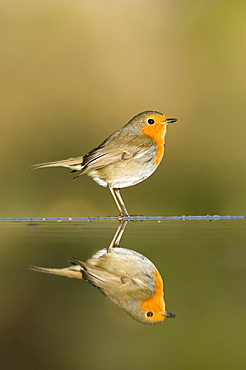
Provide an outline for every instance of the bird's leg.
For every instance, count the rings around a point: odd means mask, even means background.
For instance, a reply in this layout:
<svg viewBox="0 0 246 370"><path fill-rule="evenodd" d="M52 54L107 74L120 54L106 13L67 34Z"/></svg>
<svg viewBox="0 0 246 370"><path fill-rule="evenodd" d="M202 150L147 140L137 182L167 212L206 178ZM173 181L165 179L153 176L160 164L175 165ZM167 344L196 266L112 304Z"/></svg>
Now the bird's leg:
<svg viewBox="0 0 246 370"><path fill-rule="evenodd" d="M118 189L113 189L120 205L121 207L121 214L122 216L126 216L128 217L130 216L128 211L127 210L123 200L120 193L120 189L116 188Z"/></svg>
<svg viewBox="0 0 246 370"><path fill-rule="evenodd" d="M114 191L114 187L113 189L110 185L108 187L113 197L118 209L120 213L121 214L122 214L122 210L119 203L118 198L117 199L116 195Z"/></svg>
<svg viewBox="0 0 246 370"><path fill-rule="evenodd" d="M109 252L113 252L113 248L115 247L119 247L120 241L122 237L127 225L129 221L127 220L124 221L120 221L120 223L111 242L107 250L109 254Z"/></svg>
<svg viewBox="0 0 246 370"><path fill-rule="evenodd" d="M122 198L120 194L120 193L119 189L114 189L112 186L108 185L108 187L114 199L118 209L120 213L120 216L129 216L129 214L126 208Z"/></svg>

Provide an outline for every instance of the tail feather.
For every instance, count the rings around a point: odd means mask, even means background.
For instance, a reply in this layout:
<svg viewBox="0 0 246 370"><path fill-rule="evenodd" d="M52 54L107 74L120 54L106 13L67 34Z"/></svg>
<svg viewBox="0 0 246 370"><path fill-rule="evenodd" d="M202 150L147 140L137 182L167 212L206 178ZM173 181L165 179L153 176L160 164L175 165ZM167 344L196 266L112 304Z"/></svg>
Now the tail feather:
<svg viewBox="0 0 246 370"><path fill-rule="evenodd" d="M83 164L83 156L79 156L81 157L73 157L63 160L54 161L50 162L43 163L31 165L30 168L32 170L49 167L66 167L71 169L74 171L81 170L83 167L82 162Z"/></svg>
<svg viewBox="0 0 246 370"><path fill-rule="evenodd" d="M31 270L44 273L51 274L68 277L70 278L83 279L83 270L81 266L77 265L71 266L67 268L55 269L57 268L45 268L31 265L29 268Z"/></svg>

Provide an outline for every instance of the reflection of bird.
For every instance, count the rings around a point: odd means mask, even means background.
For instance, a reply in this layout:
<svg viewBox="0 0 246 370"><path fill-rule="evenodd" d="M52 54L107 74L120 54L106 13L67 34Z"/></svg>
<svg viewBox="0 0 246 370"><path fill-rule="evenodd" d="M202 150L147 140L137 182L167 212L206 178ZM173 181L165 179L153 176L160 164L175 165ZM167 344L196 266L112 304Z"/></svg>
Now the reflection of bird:
<svg viewBox="0 0 246 370"><path fill-rule="evenodd" d="M73 172L80 171L75 177L85 174L89 175L95 181L100 185L104 187L108 187L115 201L121 216L130 216L125 206L119 189L137 184L150 176L156 169L160 163L164 154L165 138L168 123L172 123L176 122L176 118L167 118L161 113L154 111L147 111L137 115L133 118L123 127L111 135L96 148L92 150L84 156L70 158L68 159L32 165L30 169L37 169L45 167L57 167L61 166L70 168Z"/></svg>
<svg viewBox="0 0 246 370"><path fill-rule="evenodd" d="M166 318L175 317L174 313L167 313L165 309L165 304L163 294L163 282L160 274L152 262L144 256L134 251L128 249L115 247L117 248L103 249L98 251L86 262L82 262L76 258L76 263L69 267L60 269L46 268L31 266L30 269L41 272L65 276L79 279L83 279L99 289L103 294L126 311L134 319L144 324L155 324L161 322Z"/></svg>

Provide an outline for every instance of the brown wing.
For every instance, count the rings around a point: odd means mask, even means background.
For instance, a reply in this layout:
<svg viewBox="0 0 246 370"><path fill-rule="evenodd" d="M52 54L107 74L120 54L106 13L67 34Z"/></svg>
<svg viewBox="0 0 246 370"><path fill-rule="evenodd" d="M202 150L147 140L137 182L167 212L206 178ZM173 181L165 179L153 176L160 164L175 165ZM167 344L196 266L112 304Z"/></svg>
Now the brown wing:
<svg viewBox="0 0 246 370"><path fill-rule="evenodd" d="M81 264L83 271L83 278L92 285L98 288L105 295L115 302L118 301L118 298L124 298L125 301L132 300L146 300L152 297L153 294L147 285L144 284L141 280L137 279L133 279L129 277L123 277L94 266L76 259L77 262Z"/></svg>
<svg viewBox="0 0 246 370"><path fill-rule="evenodd" d="M94 170L97 170L111 164L130 159L138 155L144 154L148 150L155 144L152 138L146 136L136 135L130 135L127 133L119 133L117 132L104 141L100 146L94 149L88 153L83 157L83 168L79 174L76 177Z"/></svg>

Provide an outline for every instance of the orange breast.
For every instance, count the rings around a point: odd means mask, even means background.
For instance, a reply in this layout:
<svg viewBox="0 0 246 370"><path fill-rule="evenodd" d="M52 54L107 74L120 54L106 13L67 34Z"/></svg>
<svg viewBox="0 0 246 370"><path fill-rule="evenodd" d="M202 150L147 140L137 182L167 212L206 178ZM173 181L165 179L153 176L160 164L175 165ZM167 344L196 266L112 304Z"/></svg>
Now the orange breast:
<svg viewBox="0 0 246 370"><path fill-rule="evenodd" d="M157 123L152 126L153 125L149 125L145 127L141 130L142 135L144 135L150 137L155 141L156 145L156 151L157 149L155 160L154 158L154 163L158 166L162 159L164 154L165 138L167 127L162 123Z"/></svg>
<svg viewBox="0 0 246 370"><path fill-rule="evenodd" d="M140 304L142 308L148 311L151 311L155 313L163 313L165 310L165 305L163 295L163 283L162 278L157 269L156 272L152 275L155 280L156 285L155 294L149 299L145 301L141 302L141 304Z"/></svg>

